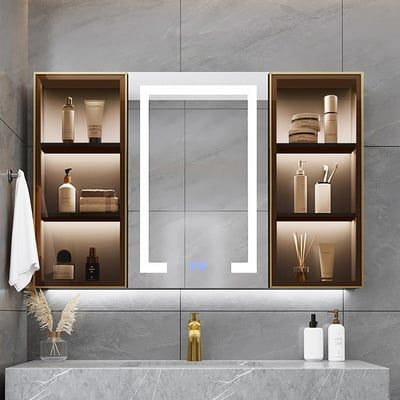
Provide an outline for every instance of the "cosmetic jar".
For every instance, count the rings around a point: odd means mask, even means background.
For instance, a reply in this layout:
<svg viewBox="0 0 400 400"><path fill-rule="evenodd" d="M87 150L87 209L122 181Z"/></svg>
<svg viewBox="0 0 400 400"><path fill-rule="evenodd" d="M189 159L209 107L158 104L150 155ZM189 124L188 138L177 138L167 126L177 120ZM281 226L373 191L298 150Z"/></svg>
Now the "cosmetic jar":
<svg viewBox="0 0 400 400"><path fill-rule="evenodd" d="M290 129L289 132L289 143L317 143L318 139L318 133L316 130L309 128L303 128L301 129Z"/></svg>

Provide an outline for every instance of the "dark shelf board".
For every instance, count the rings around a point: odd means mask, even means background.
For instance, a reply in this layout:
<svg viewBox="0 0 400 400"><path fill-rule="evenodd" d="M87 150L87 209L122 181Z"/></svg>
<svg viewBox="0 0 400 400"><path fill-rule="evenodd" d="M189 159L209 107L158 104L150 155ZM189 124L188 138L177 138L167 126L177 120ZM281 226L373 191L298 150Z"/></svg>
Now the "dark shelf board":
<svg viewBox="0 0 400 400"><path fill-rule="evenodd" d="M36 280L35 287L40 288L53 288L57 287L64 288L80 288L84 287L107 288L114 288L112 287L121 288L126 286L122 286L116 282L110 282L102 280L96 281L90 281L70 280L66 280L62 279L58 280L50 279L46 279L42 280Z"/></svg>
<svg viewBox="0 0 400 400"><path fill-rule="evenodd" d="M286 221L301 222L301 221L305 222L322 221L328 222L341 221L352 221L356 219L356 213L317 213L319 214L309 213L305 214L301 213L277 213L277 222Z"/></svg>
<svg viewBox="0 0 400 400"><path fill-rule="evenodd" d="M351 153L356 150L356 143L332 143L327 144L299 143L278 143L276 146L277 153L294 153L292 154L301 153Z"/></svg>
<svg viewBox="0 0 400 400"><path fill-rule="evenodd" d="M120 153L120 143L41 143L41 150L45 153L67 153L71 154L76 153L96 153L101 154L112 153L116 154Z"/></svg>
<svg viewBox="0 0 400 400"><path fill-rule="evenodd" d="M72 213L70 214L66 213L62 213L50 214L46 216L42 216L42 221L49 222L91 222L116 221L120 221L120 214L112 212L104 213L100 213L94 212L92 213Z"/></svg>

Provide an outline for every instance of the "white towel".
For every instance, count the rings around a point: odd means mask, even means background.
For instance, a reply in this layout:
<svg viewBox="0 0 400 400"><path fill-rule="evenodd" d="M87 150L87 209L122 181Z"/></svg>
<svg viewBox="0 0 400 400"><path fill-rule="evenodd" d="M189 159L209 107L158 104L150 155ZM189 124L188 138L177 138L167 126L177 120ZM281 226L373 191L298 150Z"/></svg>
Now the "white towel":
<svg viewBox="0 0 400 400"><path fill-rule="evenodd" d="M14 286L17 291L24 289L30 282L34 272L40 269L37 250L33 220L29 192L23 171L19 170L15 190L14 211L11 250L9 282L10 286Z"/></svg>

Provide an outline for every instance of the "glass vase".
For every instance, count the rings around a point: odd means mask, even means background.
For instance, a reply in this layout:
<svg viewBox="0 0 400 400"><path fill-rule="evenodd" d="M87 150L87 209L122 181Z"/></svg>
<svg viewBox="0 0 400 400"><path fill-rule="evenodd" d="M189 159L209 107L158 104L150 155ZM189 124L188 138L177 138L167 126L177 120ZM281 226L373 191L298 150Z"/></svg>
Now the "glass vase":
<svg viewBox="0 0 400 400"><path fill-rule="evenodd" d="M308 267L294 267L293 270L295 277L296 282L300 284L304 284L309 282L309 278L310 268Z"/></svg>
<svg viewBox="0 0 400 400"><path fill-rule="evenodd" d="M49 332L46 340L41 341L40 346L40 359L46 361L63 361L67 359L67 354L68 346L66 341L61 338L61 332Z"/></svg>

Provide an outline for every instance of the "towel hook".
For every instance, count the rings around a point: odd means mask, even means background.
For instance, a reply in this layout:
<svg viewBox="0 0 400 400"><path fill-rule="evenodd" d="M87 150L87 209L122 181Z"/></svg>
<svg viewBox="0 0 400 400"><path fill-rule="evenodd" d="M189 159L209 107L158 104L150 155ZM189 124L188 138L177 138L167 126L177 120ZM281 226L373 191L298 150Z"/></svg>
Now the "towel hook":
<svg viewBox="0 0 400 400"><path fill-rule="evenodd" d="M6 175L8 179L8 180L10 184L13 180L14 179L18 178L18 173L14 173L10 168L9 170L6 170L8 171L4 173L0 173L0 175Z"/></svg>

